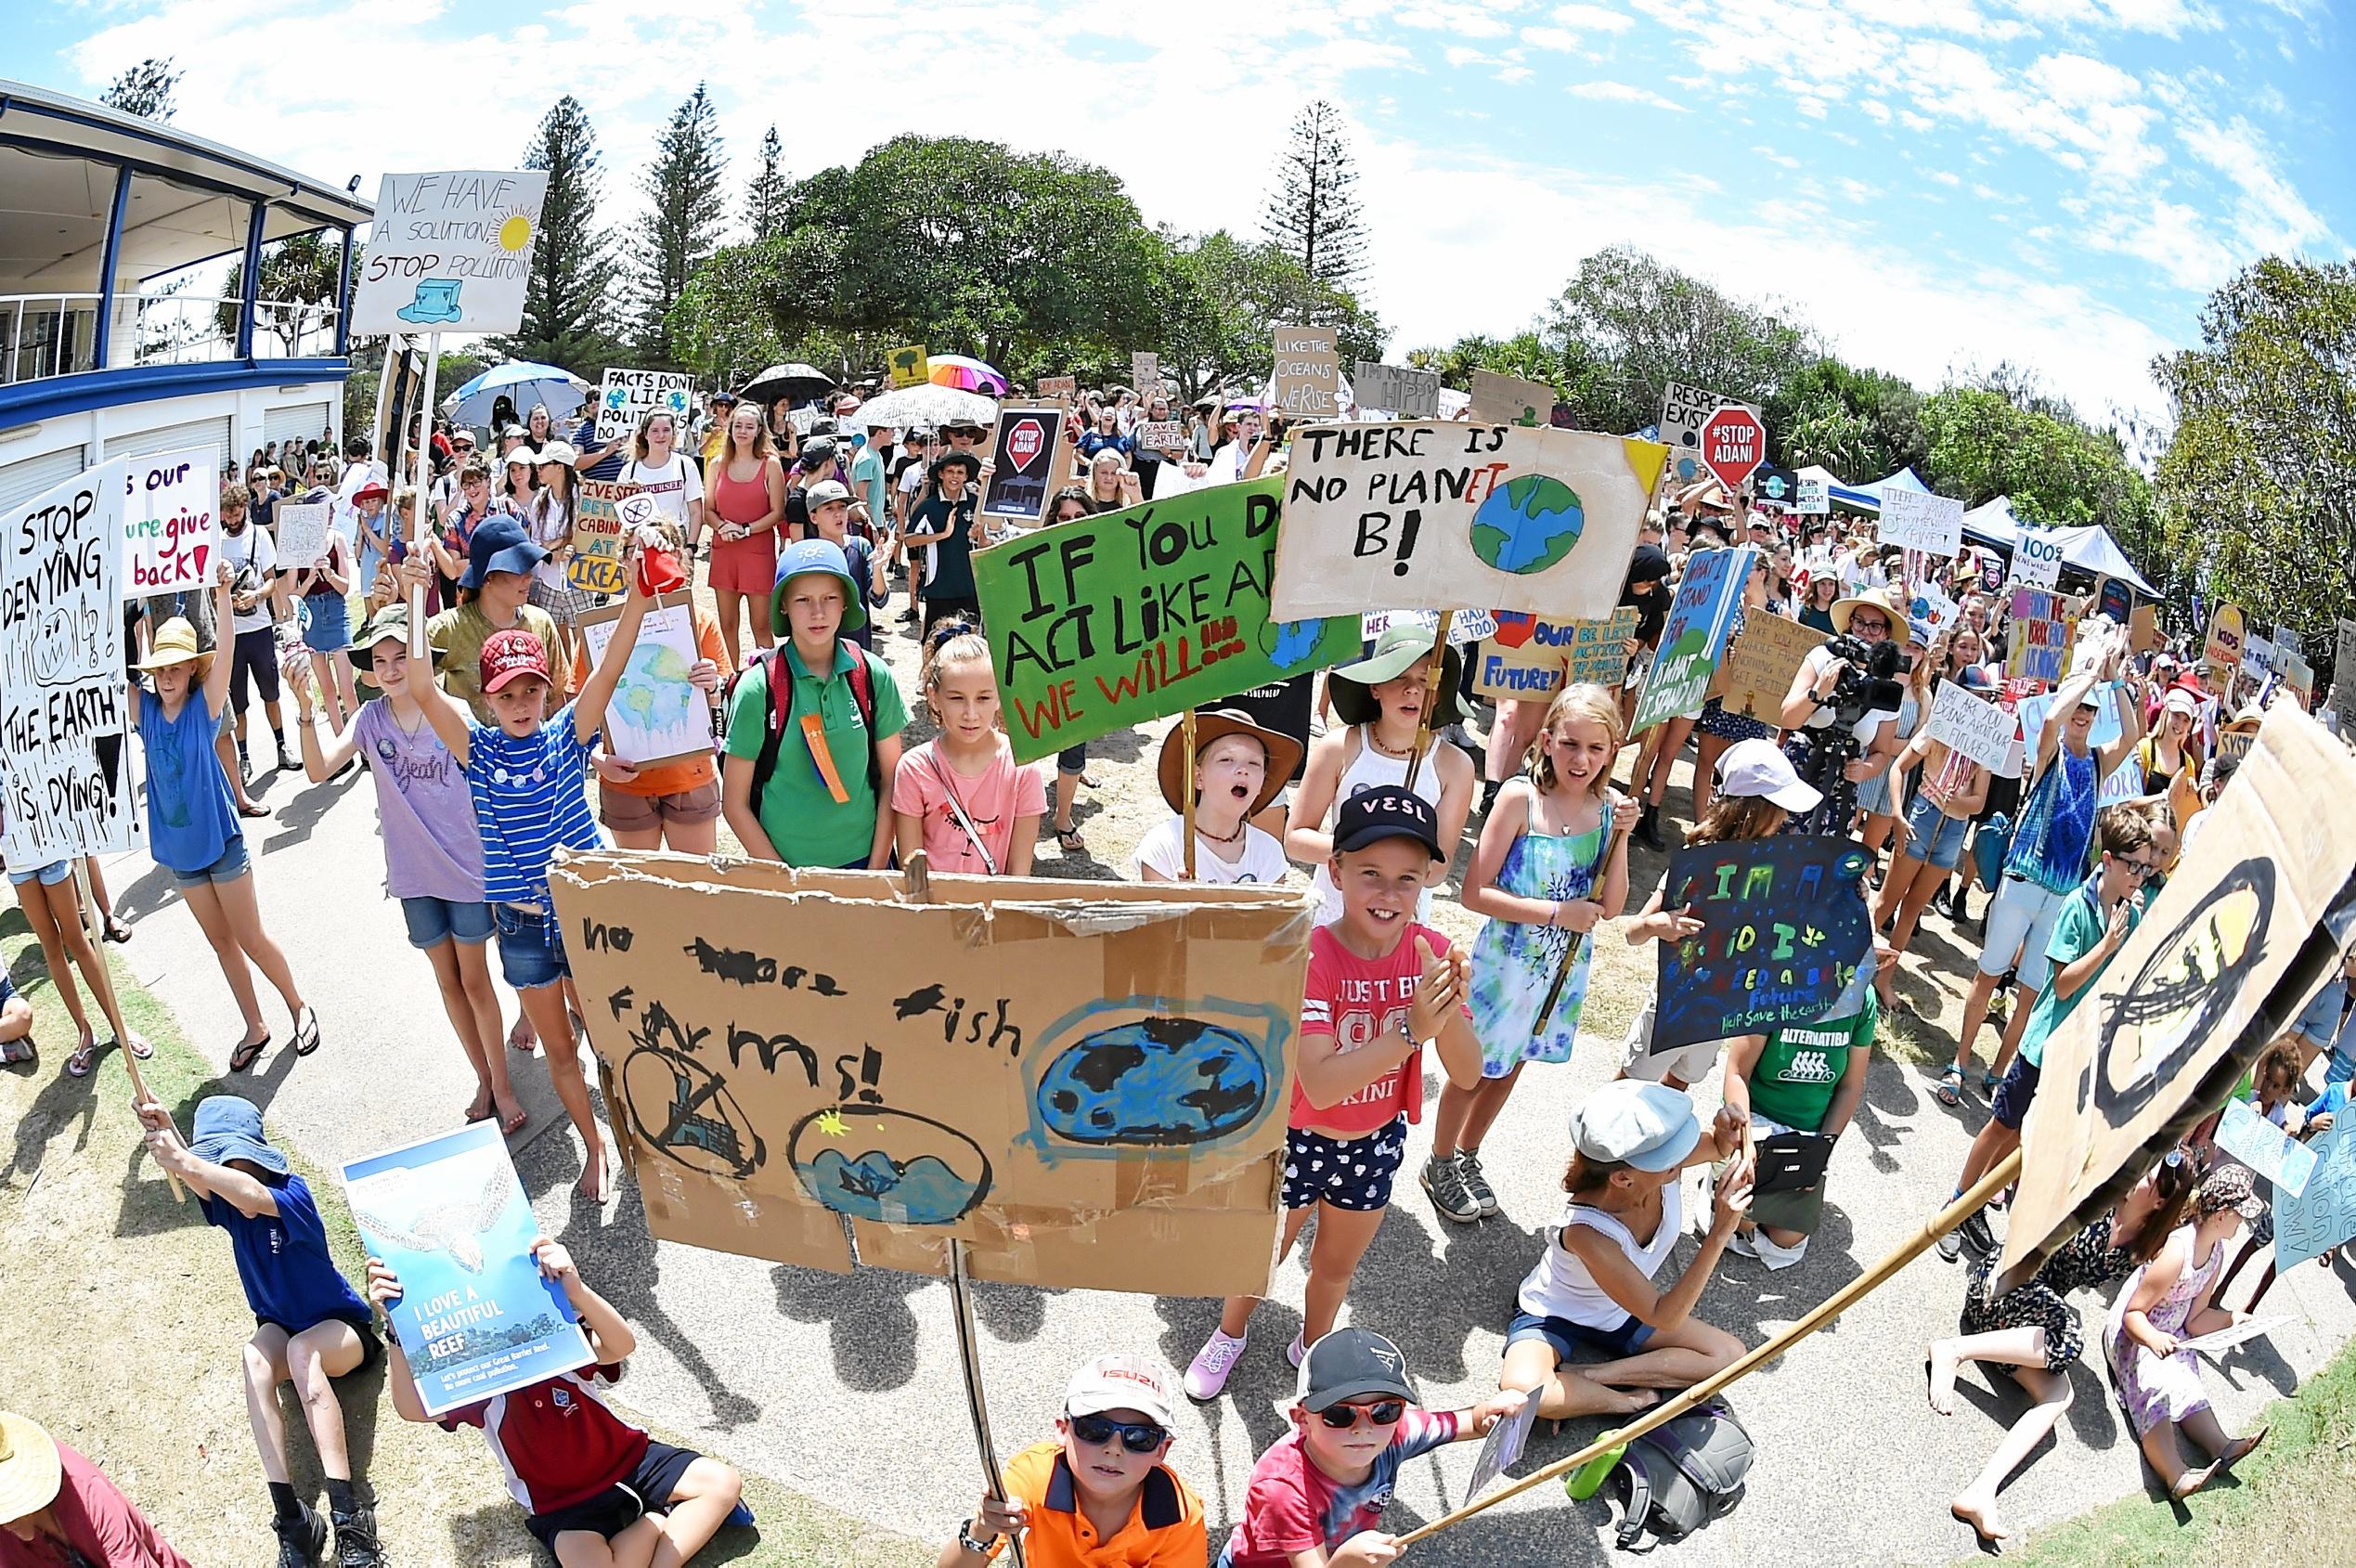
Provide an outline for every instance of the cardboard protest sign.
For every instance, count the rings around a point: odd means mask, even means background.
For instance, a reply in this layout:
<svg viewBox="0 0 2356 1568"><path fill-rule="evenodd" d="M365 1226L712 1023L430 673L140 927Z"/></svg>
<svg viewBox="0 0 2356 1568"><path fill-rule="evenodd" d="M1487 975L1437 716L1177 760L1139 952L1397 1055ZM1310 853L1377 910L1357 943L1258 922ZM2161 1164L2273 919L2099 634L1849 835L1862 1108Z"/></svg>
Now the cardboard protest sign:
<svg viewBox="0 0 2356 1568"><path fill-rule="evenodd" d="M513 332L518 330L548 176L544 170L503 172L472 171L383 175L352 301L351 330L357 333Z"/></svg>
<svg viewBox="0 0 2356 1568"><path fill-rule="evenodd" d="M2004 712L1994 700L1977 694L1956 680L1940 681L1930 716L1928 734L1975 763L1996 771L2005 767L2017 734L2016 716Z"/></svg>
<svg viewBox="0 0 2356 1568"><path fill-rule="evenodd" d="M984 550L973 558L977 589L1017 761L1032 761L1089 739L1356 656L1359 646L1356 618L1276 620L1269 612L1268 585L1279 532L1278 478L1194 490L1172 502L1158 501L1055 526Z"/></svg>
<svg viewBox="0 0 2356 1568"><path fill-rule="evenodd" d="M1042 881L934 875L922 901L896 875L798 872L778 864L638 852L562 854L550 883L602 1068L612 1121L655 1238L841 1272L852 1263L844 1220L863 1263L940 1275L951 1238L967 1242L973 1276L1044 1286L1186 1294L1264 1291L1275 1258L1285 1133L1314 901L1306 889Z"/></svg>
<svg viewBox="0 0 2356 1568"><path fill-rule="evenodd" d="M1361 408L1379 410L1403 420L1438 418L1441 378L1435 373L1358 359L1355 363L1353 382L1354 400Z"/></svg>
<svg viewBox="0 0 2356 1568"><path fill-rule="evenodd" d="M331 523L331 502L297 502L282 500L274 511L275 553L282 569L292 571L310 566L326 556Z"/></svg>
<svg viewBox="0 0 2356 1568"><path fill-rule="evenodd" d="M1055 486L1054 482L1063 438L1067 410L1058 405L1003 408L992 437L990 460L993 468L977 506L983 518L1035 524L1043 518Z"/></svg>
<svg viewBox="0 0 2356 1568"><path fill-rule="evenodd" d="M1132 352L1132 384L1142 397L1150 397L1160 386L1158 352Z"/></svg>
<svg viewBox="0 0 2356 1568"><path fill-rule="evenodd" d="M688 597L682 592L647 611L622 675L608 704L604 732L611 754L640 768L712 754L712 726L708 698L689 679L691 667L704 657L696 641ZM592 667L601 660L625 607L617 606L583 613L577 618Z"/></svg>
<svg viewBox="0 0 2356 1568"><path fill-rule="evenodd" d="M1626 643L1634 637L1638 616L1634 606L1621 606L1609 619L1557 622L1509 611L1496 616L1495 629L1479 653L1474 678L1475 693L1499 700L1546 699L1565 685L1598 684L1616 689L1625 683L1628 661Z"/></svg>
<svg viewBox="0 0 2356 1568"><path fill-rule="evenodd" d="M603 370L598 406L597 429L617 433L635 432L642 417L656 413L669 414L684 437L684 426L694 407L695 382L692 374L654 370L608 368Z"/></svg>
<svg viewBox="0 0 2356 1568"><path fill-rule="evenodd" d="M2245 636L2245 620L2240 607L2229 602L2220 602L2212 614L2205 641L2203 658L2203 682L2213 694L2223 696L2231 693L2233 680L2239 667Z"/></svg>
<svg viewBox="0 0 2356 1568"><path fill-rule="evenodd" d="M2278 1272L2285 1272L2356 1237L2356 1127L2345 1110L2334 1118L2334 1125L2307 1148L2315 1160L2301 1192L2276 1195L2273 1210L2275 1225L2274 1262Z"/></svg>
<svg viewBox="0 0 2356 1568"><path fill-rule="evenodd" d="M1275 406L1291 416L1313 419L1328 417L1338 411L1340 379L1335 327L1276 326L1273 330L1274 358L1270 398Z"/></svg>
<svg viewBox="0 0 2356 1568"><path fill-rule="evenodd" d="M119 457L0 512L0 856L20 872L84 854L120 852L144 843L123 748L117 749L117 771L110 775L97 758L95 739L126 734L136 709L124 676L123 603L124 481L145 460Z"/></svg>
<svg viewBox="0 0 2356 1568"><path fill-rule="evenodd" d="M2341 962L2340 947L2356 914L2356 812L2315 810L2314 802L2356 798L2356 758L2307 716L2285 707L2269 713L2252 751L2135 929L2046 1043L2040 1090L2025 1123L2021 1183L2009 1217L2000 1290L2026 1276L2043 1256L2122 1198L2156 1158L2225 1099L2259 1051L2283 1032Z"/></svg>
<svg viewBox="0 0 2356 1568"><path fill-rule="evenodd" d="M1355 614L1371 605L1522 611L1564 619L1601 619L1612 612L1635 547L1636 533L1667 454L1658 443L1543 428L1419 421L1311 427L1297 434L1284 484L1286 523L1278 560L1275 609L1284 618Z"/></svg>
<svg viewBox="0 0 2356 1568"><path fill-rule="evenodd" d="M2128 628L2129 653L2141 654L2156 651L2166 644L2157 624L2157 605L2146 603L2134 606L2126 623Z"/></svg>
<svg viewBox="0 0 2356 1568"><path fill-rule="evenodd" d="M2261 727L2262 719L2243 716L2220 725L2216 735L2216 754L2219 758L2234 760L2237 764L2246 759Z"/></svg>
<svg viewBox="0 0 2356 1568"><path fill-rule="evenodd" d="M1961 608L1957 602L1935 583L1925 578L1909 589L1906 607L1909 619L1924 622L1935 637L1951 628L1960 616Z"/></svg>
<svg viewBox="0 0 2356 1568"><path fill-rule="evenodd" d="M1078 391L1076 378L1071 376L1042 377L1037 383L1038 395L1042 399L1066 400L1076 399Z"/></svg>
<svg viewBox="0 0 2356 1568"><path fill-rule="evenodd" d="M2097 582L2095 597L2096 611L2122 628L2129 626L2135 608L2132 590L2124 580L2104 576Z"/></svg>
<svg viewBox="0 0 2356 1568"><path fill-rule="evenodd" d="M2304 658L2294 653L2290 656L2283 677L2284 687L2294 696L2303 710L2313 712L2313 670Z"/></svg>
<svg viewBox="0 0 2356 1568"><path fill-rule="evenodd" d="M1725 711L1742 714L1780 728L1781 705L1809 652L1826 641L1826 634L1782 616L1762 613L1745 616L1743 629L1730 641L1713 675L1706 696L1717 698Z"/></svg>
<svg viewBox="0 0 2356 1568"><path fill-rule="evenodd" d="M132 459L123 479L123 591L124 599L143 599L165 594L208 591L212 586L210 567L218 540L217 507L221 454L213 447L204 447L157 456Z"/></svg>
<svg viewBox="0 0 2356 1568"><path fill-rule="evenodd" d="M1438 612L1427 610L1369 611L1359 616L1362 641L1374 641L1393 625L1414 626L1430 637L1437 636ZM1452 614L1447 636L1450 647L1464 647L1495 634L1499 625L1494 614L1483 611L1462 611Z"/></svg>
<svg viewBox="0 0 2356 1568"><path fill-rule="evenodd" d="M566 566L567 581L576 589L602 594L620 593L627 587L621 557L625 526L618 511L620 501L643 490L639 485L582 479L576 482L575 515L570 542L573 553Z"/></svg>
<svg viewBox="0 0 2356 1568"><path fill-rule="evenodd" d="M1524 426L1547 426L1558 395L1552 387L1545 383L1486 370L1474 370L1471 381L1469 409L1473 421Z"/></svg>
<svg viewBox="0 0 2356 1568"><path fill-rule="evenodd" d="M1680 849L1671 853L1664 909L1689 909L1705 927L1692 939L1659 942L1658 993L1651 1044L1655 1052L1816 1020L1832 1011L1871 959L1872 942L1862 879L1871 858L1853 840L1826 835L1785 835Z"/></svg>
<svg viewBox="0 0 2356 1568"><path fill-rule="evenodd" d="M887 356L887 364L889 387L896 389L926 383L929 378L929 362L926 345L920 343L907 345L895 349Z"/></svg>
<svg viewBox="0 0 2356 1568"><path fill-rule="evenodd" d="M595 1356L562 1286L543 1276L531 1251L539 1229L496 1122L485 1121L343 1165L347 1199L369 1255L383 1260L400 1279L403 1294L388 1314L428 1416L437 1416L590 1364Z"/></svg>
<svg viewBox="0 0 2356 1568"><path fill-rule="evenodd" d="M2016 589L2012 598L2010 644L2005 667L2007 677L2059 683L2067 669L2069 651L2075 637L2076 622L2063 595L2044 590Z"/></svg>
<svg viewBox="0 0 2356 1568"><path fill-rule="evenodd" d="M2058 540L2033 528L2024 527L2019 532L2012 561L2012 580L2019 586L2040 589L2057 588L2062 564L2062 546Z"/></svg>
<svg viewBox="0 0 2356 1568"><path fill-rule="evenodd" d="M1659 439L1669 447L1669 463L1674 482L1681 486L1709 477L1701 454L1701 430L1716 408L1730 403L1748 409L1754 416L1762 415L1761 406L1742 403L1702 387L1672 380L1665 382L1662 411L1657 429Z"/></svg>
<svg viewBox="0 0 2356 1568"><path fill-rule="evenodd" d="M2276 1195L2297 1197L2304 1188L2317 1162L2314 1152L2259 1112L2250 1100L2237 1096L2228 1103L2213 1136L2217 1147L2267 1179L2276 1188Z"/></svg>
<svg viewBox="0 0 2356 1568"><path fill-rule="evenodd" d="M1144 421L1136 428L1133 441L1137 449L1161 452L1184 452L1186 441L1184 425L1181 421Z"/></svg>
<svg viewBox="0 0 2356 1568"><path fill-rule="evenodd" d="M1628 732L1633 736L1665 719L1701 707L1741 602L1746 582L1760 552L1751 548L1696 550L1689 558L1663 628L1652 665L1643 685Z"/></svg>
<svg viewBox="0 0 2356 1568"><path fill-rule="evenodd" d="M1922 551L1930 555L1954 557L1961 550L1962 500L1909 489L1890 488L1882 494L1877 537L1882 544Z"/></svg>

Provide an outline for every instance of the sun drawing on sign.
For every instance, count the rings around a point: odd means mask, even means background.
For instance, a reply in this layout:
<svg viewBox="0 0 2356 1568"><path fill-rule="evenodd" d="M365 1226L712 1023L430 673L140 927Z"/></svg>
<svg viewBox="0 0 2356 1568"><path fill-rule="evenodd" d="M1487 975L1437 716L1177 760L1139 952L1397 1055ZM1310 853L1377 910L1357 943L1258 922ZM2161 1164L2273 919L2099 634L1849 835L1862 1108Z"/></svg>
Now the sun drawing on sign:
<svg viewBox="0 0 2356 1568"><path fill-rule="evenodd" d="M839 1138L848 1135L848 1126L838 1109L829 1109L819 1113L815 1125L817 1130L828 1136Z"/></svg>
<svg viewBox="0 0 2356 1568"><path fill-rule="evenodd" d="M501 223L498 230L498 241L502 250L511 253L522 252L532 244L534 237L534 219L531 214L517 209L510 213Z"/></svg>

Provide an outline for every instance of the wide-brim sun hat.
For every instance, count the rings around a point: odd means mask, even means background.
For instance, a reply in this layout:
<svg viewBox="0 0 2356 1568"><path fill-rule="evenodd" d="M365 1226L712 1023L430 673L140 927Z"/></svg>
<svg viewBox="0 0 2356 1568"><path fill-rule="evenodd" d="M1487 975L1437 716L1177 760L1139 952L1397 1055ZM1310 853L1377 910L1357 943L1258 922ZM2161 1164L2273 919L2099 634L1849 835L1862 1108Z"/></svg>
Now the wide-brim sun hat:
<svg viewBox="0 0 2356 1568"><path fill-rule="evenodd" d="M867 624L862 588L852 576L846 553L840 546L823 538L796 541L785 546L780 553L773 580L771 612L773 635L789 639L793 628L784 605L785 590L794 577L818 572L836 577L844 586L845 603L837 635L857 630Z"/></svg>
<svg viewBox="0 0 2356 1568"><path fill-rule="evenodd" d="M373 672L373 651L378 644L390 641L408 645L410 620L406 603L396 602L381 609L368 620L347 651L347 658L356 668L367 672ZM446 655L446 649L429 648L428 653L434 667L439 667Z"/></svg>
<svg viewBox="0 0 2356 1568"><path fill-rule="evenodd" d="M1845 597L1835 601L1829 613L1837 635L1847 635L1851 616L1858 608L1871 606L1884 614L1893 633L1898 632L1909 619L1885 587L1871 587L1852 597Z"/></svg>
<svg viewBox="0 0 2356 1568"><path fill-rule="evenodd" d="M1349 725L1370 723L1379 717L1379 706L1370 692L1371 686L1396 679L1431 651L1435 634L1430 628L1401 622L1386 628L1366 658L1333 669L1328 674L1328 689L1337 716ZM1454 645L1446 648L1430 722L1435 731L1456 722L1462 717L1456 691L1461 674L1461 654Z"/></svg>
<svg viewBox="0 0 2356 1568"><path fill-rule="evenodd" d="M201 682L209 673L214 654L201 649L194 626L186 617L175 616L166 620L151 638L149 656L136 663L133 668L149 672L188 663L198 664L197 680Z"/></svg>
<svg viewBox="0 0 2356 1568"><path fill-rule="evenodd" d="M1283 789L1301 759L1303 748L1299 741L1256 723L1236 710L1212 709L1196 715L1196 758L1198 763L1216 741L1234 735L1247 735L1261 742L1267 753L1266 773L1260 793L1243 814L1248 821L1267 808ZM1173 811L1184 815L1191 783L1184 778L1184 722L1173 726L1161 744L1158 760L1159 783L1164 800Z"/></svg>
<svg viewBox="0 0 2356 1568"><path fill-rule="evenodd" d="M280 1175L291 1170L286 1156L265 1140L260 1110L249 1101L236 1095L214 1095L198 1103L188 1146L191 1155L215 1164L225 1164L242 1159Z"/></svg>
<svg viewBox="0 0 2356 1568"><path fill-rule="evenodd" d="M61 1462L56 1442L37 1421L12 1411L0 1410L0 1524L11 1523L47 1508L58 1496L62 1480Z"/></svg>

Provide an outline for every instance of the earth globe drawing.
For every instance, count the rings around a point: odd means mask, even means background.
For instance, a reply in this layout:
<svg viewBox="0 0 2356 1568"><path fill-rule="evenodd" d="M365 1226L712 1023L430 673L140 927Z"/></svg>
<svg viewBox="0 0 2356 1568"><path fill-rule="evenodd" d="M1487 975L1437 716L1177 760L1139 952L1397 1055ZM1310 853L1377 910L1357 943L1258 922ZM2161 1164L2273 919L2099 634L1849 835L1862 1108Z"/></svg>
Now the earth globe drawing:
<svg viewBox="0 0 2356 1568"><path fill-rule="evenodd" d="M1041 1122L1050 1133L1077 1144L1168 1147L1199 1145L1243 1131L1255 1122L1270 1102L1270 1073L1252 1041L1231 1028L1195 1018L1148 1017L1086 1034L1056 1056L1043 1071L1034 1095Z"/></svg>
<svg viewBox="0 0 2356 1568"><path fill-rule="evenodd" d="M1541 574L1560 564L1576 546L1584 531L1584 507L1579 496L1561 481L1543 474L1521 474L1490 492L1477 509L1472 519L1470 541L1477 556L1489 566L1518 575Z"/></svg>
<svg viewBox="0 0 2356 1568"><path fill-rule="evenodd" d="M868 1104L847 1104L812 1112L793 1130L787 1154L805 1192L823 1207L859 1219L905 1225L947 1225L967 1213L989 1190L991 1173L988 1159L974 1140L949 1125L913 1112Z"/></svg>
<svg viewBox="0 0 2356 1568"><path fill-rule="evenodd" d="M1322 618L1287 621L1271 621L1263 627L1262 637L1263 647L1271 664L1277 669L1290 670L1304 665L1314 656L1325 632L1326 623Z"/></svg>

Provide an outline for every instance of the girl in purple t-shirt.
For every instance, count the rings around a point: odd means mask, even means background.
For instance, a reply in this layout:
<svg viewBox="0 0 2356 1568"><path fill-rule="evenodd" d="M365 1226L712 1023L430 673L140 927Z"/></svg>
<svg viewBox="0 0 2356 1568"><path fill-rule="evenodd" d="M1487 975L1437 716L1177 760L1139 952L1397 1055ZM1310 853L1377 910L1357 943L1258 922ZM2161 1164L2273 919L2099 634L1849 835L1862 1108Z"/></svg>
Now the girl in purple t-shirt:
<svg viewBox="0 0 2356 1568"><path fill-rule="evenodd" d="M298 704L300 743L306 772L313 783L322 783L359 757L374 779L386 861L386 892L400 901L410 940L432 963L448 1017L477 1079L477 1091L466 1115L470 1122L498 1115L503 1132L512 1134L527 1118L510 1083L486 949L494 924L485 888L482 849L474 809L462 767L434 731L409 685L409 622L406 606L396 602L371 617L347 655L384 693L362 706L348 728L321 740L308 671L297 658L285 670Z"/></svg>

